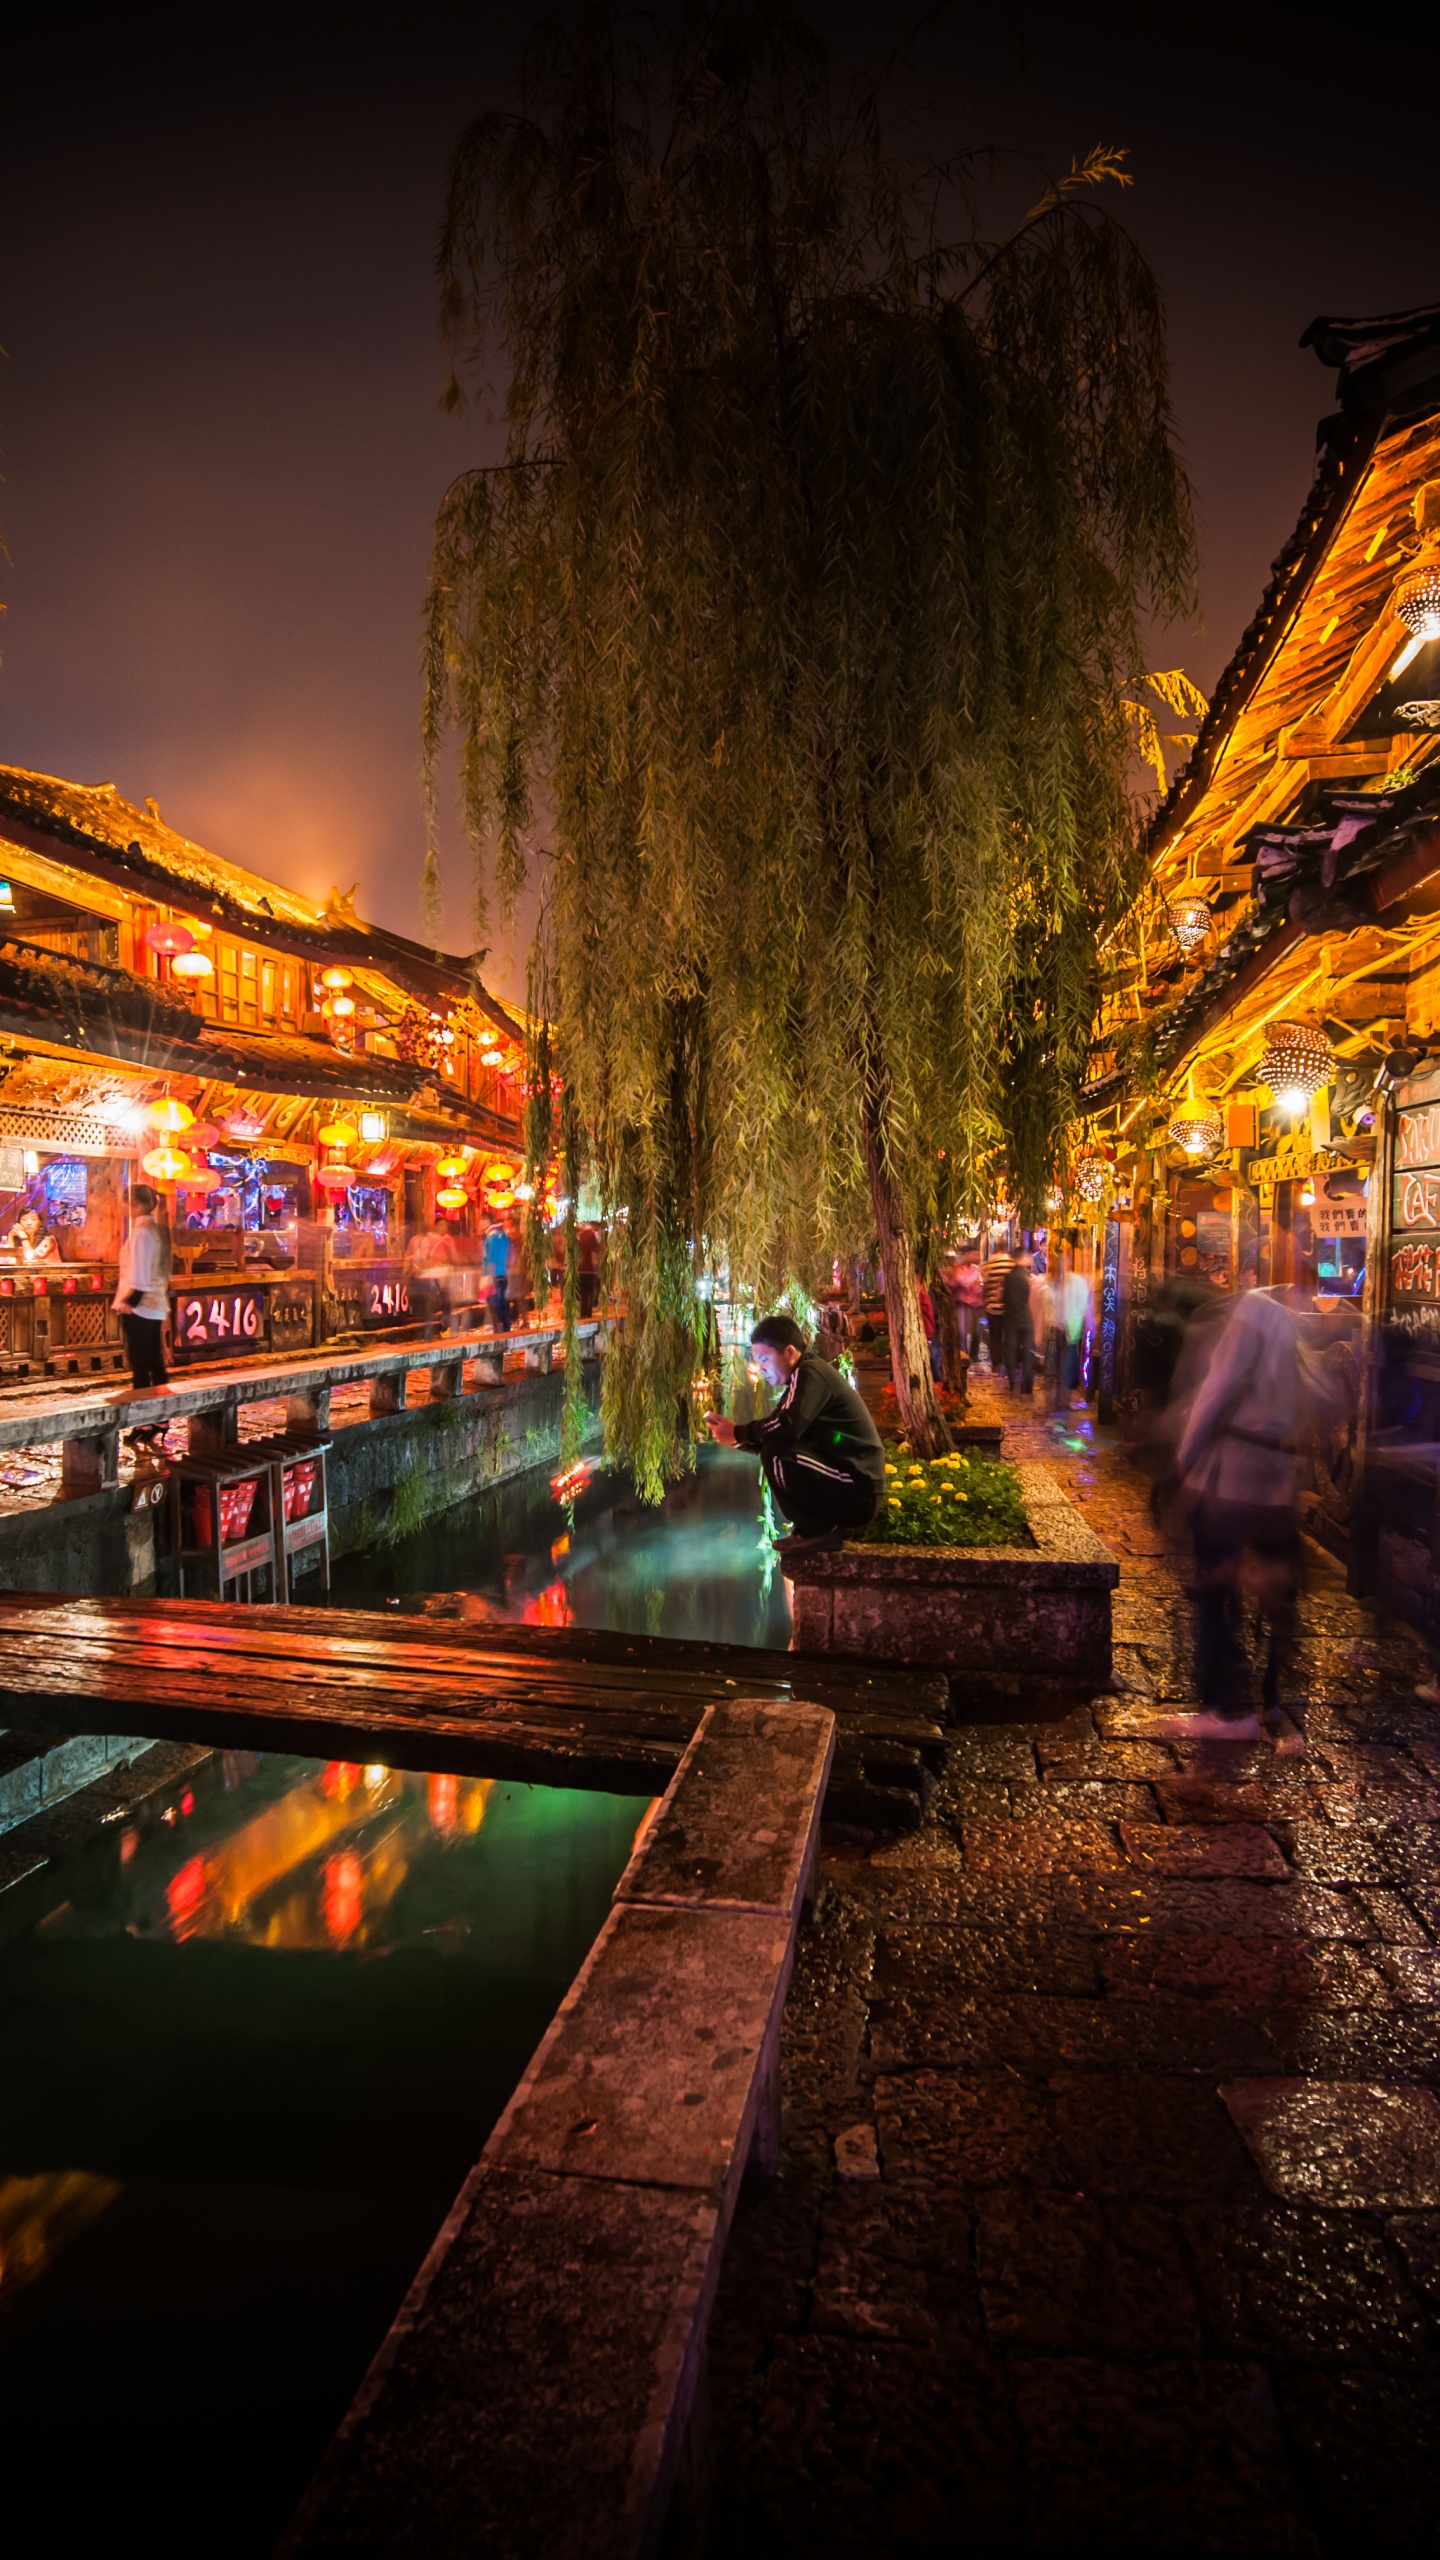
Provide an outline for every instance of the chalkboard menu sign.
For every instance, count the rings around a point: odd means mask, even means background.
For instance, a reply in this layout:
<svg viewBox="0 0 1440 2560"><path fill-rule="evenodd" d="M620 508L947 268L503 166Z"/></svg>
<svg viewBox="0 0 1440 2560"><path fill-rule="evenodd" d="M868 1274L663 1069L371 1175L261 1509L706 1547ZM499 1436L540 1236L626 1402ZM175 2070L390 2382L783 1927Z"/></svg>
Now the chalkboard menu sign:
<svg viewBox="0 0 1440 2560"><path fill-rule="evenodd" d="M1440 1103L1429 1103L1398 1112L1391 1205L1391 1238L1389 1259L1390 1309L1393 1321L1414 1337L1440 1344Z"/></svg>

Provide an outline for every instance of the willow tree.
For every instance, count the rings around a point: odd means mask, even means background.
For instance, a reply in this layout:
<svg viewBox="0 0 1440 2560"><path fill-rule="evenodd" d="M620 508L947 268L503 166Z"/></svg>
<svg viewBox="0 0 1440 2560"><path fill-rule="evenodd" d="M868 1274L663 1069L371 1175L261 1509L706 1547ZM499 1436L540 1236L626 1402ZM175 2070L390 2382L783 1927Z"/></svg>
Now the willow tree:
<svg viewBox="0 0 1440 2560"><path fill-rule="evenodd" d="M879 1244L900 1412L914 1445L943 1446L919 1314L913 1252L939 1197L1039 1203L1071 1115L1091 1029L1097 943L1125 906L1136 860L1125 691L1141 665L1140 617L1186 601L1191 543L1186 485L1171 442L1161 301L1152 271L1096 191L1123 174L1116 153L1093 153L1000 240L967 215L974 168L902 165L887 146L877 92L840 96L821 40L797 20L761 13L631 47L604 15L547 35L530 60L524 113L480 117L455 150L440 252L454 404L487 383L504 405L504 459L460 478L439 515L430 609L428 749L458 728L465 804L485 886L513 902L544 838L541 974L566 1092L612 1210L630 1321L606 1372L608 1438L651 1493L685 1456L685 1401L714 1265L760 1297L843 1251Z"/></svg>

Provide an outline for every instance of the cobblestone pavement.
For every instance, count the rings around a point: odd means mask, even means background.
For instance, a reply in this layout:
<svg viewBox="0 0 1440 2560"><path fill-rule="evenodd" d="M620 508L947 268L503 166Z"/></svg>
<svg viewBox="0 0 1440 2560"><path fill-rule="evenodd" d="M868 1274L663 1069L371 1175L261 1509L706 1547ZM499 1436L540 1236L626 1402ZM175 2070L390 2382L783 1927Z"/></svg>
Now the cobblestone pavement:
<svg viewBox="0 0 1440 2560"><path fill-rule="evenodd" d="M786 2017L784 2162L772 2187L747 2194L732 2240L711 2337L717 2488L713 2550L732 2560L776 2553L1346 2553L1371 2536L1389 2553L1432 2552L1440 2538L1440 2067L1435 2006L1440 1990L1440 1719L1412 1696L1425 1656L1347 1598L1338 1569L1314 1552L1290 1703L1309 1733L1303 1758L1260 1747L1172 1744L1154 1732L1160 1709L1194 1702L1182 1568L1150 1521L1145 1486L1110 1433L1007 1406L1007 1454L1048 1461L1121 1561L1115 1691L1060 1723L969 1728L958 1737L922 1832L896 1846L831 1851Z"/></svg>

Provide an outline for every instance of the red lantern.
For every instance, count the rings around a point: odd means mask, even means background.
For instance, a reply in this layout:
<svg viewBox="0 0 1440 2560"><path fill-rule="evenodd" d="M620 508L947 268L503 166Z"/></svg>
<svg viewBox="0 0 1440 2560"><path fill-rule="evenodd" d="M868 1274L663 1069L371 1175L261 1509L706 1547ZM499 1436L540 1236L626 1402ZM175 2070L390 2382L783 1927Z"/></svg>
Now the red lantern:
<svg viewBox="0 0 1440 2560"><path fill-rule="evenodd" d="M318 1168L313 1177L314 1182L321 1190L338 1196L349 1191L357 1178L351 1168L341 1165L325 1165Z"/></svg>
<svg viewBox="0 0 1440 2560"><path fill-rule="evenodd" d="M173 922L155 924L146 932L146 948L160 956L173 958L191 951L194 947L194 936L185 926Z"/></svg>

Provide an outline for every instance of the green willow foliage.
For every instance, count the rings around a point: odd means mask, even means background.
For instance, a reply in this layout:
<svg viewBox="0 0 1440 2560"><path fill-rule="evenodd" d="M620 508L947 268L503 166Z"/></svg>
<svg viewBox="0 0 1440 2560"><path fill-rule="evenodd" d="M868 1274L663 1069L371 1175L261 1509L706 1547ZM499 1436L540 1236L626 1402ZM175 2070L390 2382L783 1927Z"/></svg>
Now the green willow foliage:
<svg viewBox="0 0 1440 2560"><path fill-rule="evenodd" d="M697 1280L720 1259L757 1296L884 1237L902 1412L917 1446L938 1428L919 1338L910 1245L951 1201L1044 1197L1085 1067L1102 937L1122 912L1137 874L1125 688L1143 666L1139 614L1184 606L1192 568L1188 491L1171 442L1161 298L1139 249L1092 197L1117 157L1095 153L1001 243L978 236L968 167L908 169L887 151L875 95L838 99L823 43L796 20L770 14L679 26L662 61L597 14L546 37L531 61L525 114L479 118L453 157L440 261L455 381L505 381L506 458L455 483L439 515L429 616L426 754L458 730L466 814L486 878L513 903L544 835L543 973L563 1080L609 1203L632 1323L607 1368L607 1431L651 1494L686 1456L686 1390L705 1338Z"/></svg>

